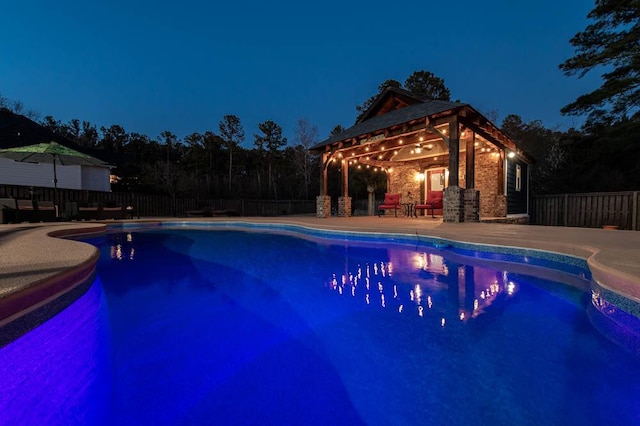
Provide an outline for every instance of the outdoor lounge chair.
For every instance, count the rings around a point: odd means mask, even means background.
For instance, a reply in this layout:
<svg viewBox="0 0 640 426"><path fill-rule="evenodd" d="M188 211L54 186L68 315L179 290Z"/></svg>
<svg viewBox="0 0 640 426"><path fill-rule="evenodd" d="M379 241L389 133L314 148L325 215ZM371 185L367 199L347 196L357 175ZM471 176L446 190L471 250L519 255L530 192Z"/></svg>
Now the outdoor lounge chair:
<svg viewBox="0 0 640 426"><path fill-rule="evenodd" d="M35 204L36 212L36 216L38 221L48 222L52 222L57 220L57 214L56 207L52 201L38 201L33 204Z"/></svg>
<svg viewBox="0 0 640 426"><path fill-rule="evenodd" d="M125 214L123 206L112 203L107 203L100 206L100 219L104 220L107 219L125 219Z"/></svg>
<svg viewBox="0 0 640 426"><path fill-rule="evenodd" d="M77 203L77 212L75 212L75 217L79 220L95 220L99 219L99 206L94 203Z"/></svg>
<svg viewBox="0 0 640 426"><path fill-rule="evenodd" d="M4 224L16 222L17 218L16 219L17 211L16 200L13 198L0 198L0 223Z"/></svg>
<svg viewBox="0 0 640 426"><path fill-rule="evenodd" d="M26 221L31 222L37 222L37 216L33 201L26 199L16 199L16 221L17 223Z"/></svg>
<svg viewBox="0 0 640 426"><path fill-rule="evenodd" d="M431 214L432 218L436 218L434 214L435 209L443 209L443 191L430 191L427 199L424 204L419 204L415 206L415 210L431 210Z"/></svg>
<svg viewBox="0 0 640 426"><path fill-rule="evenodd" d="M189 210L186 212L188 217L211 217L212 215L211 210L212 212L213 207L208 206L204 206L194 210Z"/></svg>
<svg viewBox="0 0 640 426"><path fill-rule="evenodd" d="M380 217L383 210L388 210L393 209L396 217L397 217L397 211L400 206L401 193L386 193L384 201L381 205L378 206L379 211L378 212Z"/></svg>

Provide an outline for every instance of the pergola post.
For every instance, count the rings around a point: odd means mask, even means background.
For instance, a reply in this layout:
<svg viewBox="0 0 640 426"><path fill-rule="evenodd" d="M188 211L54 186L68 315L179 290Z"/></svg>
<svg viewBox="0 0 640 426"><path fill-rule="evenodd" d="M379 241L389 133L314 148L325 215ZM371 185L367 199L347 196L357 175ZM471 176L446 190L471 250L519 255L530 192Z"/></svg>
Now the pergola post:
<svg viewBox="0 0 640 426"><path fill-rule="evenodd" d="M324 152L322 155L322 160L320 165L321 169L320 188L320 194L316 198L316 216L319 218L327 218L331 216L331 198L328 194L328 174L327 172L329 161L330 156L328 152Z"/></svg>
<svg viewBox="0 0 640 426"><path fill-rule="evenodd" d="M478 222L480 219L479 215L480 201L480 195L479 191L475 189L475 145L476 133L471 131L471 138L467 134L466 141L466 167L465 182L464 205L464 222Z"/></svg>
<svg viewBox="0 0 640 426"><path fill-rule="evenodd" d="M460 134L457 116L454 116L449 122L449 139L448 143L449 161L449 176L448 187L444 190L443 205L443 218L444 222L464 222L464 189L459 187L459 156Z"/></svg>
<svg viewBox="0 0 640 426"><path fill-rule="evenodd" d="M351 199L348 195L348 178L349 174L348 161L342 158L341 163L341 195L338 200L338 217L351 217Z"/></svg>
<svg viewBox="0 0 640 426"><path fill-rule="evenodd" d="M503 149L499 149L499 156L497 168L497 188L494 213L496 217L507 217L507 198L505 192L506 181L505 178L505 161L506 163L505 150Z"/></svg>

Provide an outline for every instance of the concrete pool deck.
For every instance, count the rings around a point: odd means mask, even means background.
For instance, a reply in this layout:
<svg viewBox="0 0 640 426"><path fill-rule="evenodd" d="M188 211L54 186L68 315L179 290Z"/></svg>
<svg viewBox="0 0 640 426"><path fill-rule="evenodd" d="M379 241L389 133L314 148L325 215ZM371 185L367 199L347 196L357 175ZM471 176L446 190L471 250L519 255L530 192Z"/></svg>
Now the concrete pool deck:
<svg viewBox="0 0 640 426"><path fill-rule="evenodd" d="M556 252L586 259L595 280L608 289L640 303L640 231L630 231L488 223L443 223L440 219L383 217L319 218L307 216L289 216L273 218L197 218L185 219L165 218L119 221L106 223L152 223L161 221L224 222L244 222L289 224L320 229L380 233L394 233L437 237L450 240ZM91 245L56 237L82 234L101 233L105 231L105 224L98 222L67 222L56 224L30 224L0 225L0 326L7 324L23 314L45 304L91 276L98 256L97 250Z"/></svg>

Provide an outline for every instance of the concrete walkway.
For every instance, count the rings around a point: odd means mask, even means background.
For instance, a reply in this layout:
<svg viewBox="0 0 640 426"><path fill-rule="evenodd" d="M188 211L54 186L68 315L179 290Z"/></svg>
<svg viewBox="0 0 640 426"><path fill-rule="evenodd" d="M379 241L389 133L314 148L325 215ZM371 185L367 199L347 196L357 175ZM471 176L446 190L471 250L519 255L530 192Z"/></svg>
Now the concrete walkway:
<svg viewBox="0 0 640 426"><path fill-rule="evenodd" d="M145 222L162 220L211 221L244 221L260 223L285 223L315 228L380 233L396 233L439 237L451 240L544 250L573 255L587 259L592 275L601 285L640 302L640 231L632 231L479 223L442 223L440 219L422 218L365 217L319 219L314 217L294 217L270 218L150 219L129 222ZM43 304L65 291L65 287L73 286L75 281L79 282L91 275L99 254L95 248L84 243L52 237L84 233L104 232L104 224L83 222L42 225L0 225L0 326L13 320L31 307Z"/></svg>

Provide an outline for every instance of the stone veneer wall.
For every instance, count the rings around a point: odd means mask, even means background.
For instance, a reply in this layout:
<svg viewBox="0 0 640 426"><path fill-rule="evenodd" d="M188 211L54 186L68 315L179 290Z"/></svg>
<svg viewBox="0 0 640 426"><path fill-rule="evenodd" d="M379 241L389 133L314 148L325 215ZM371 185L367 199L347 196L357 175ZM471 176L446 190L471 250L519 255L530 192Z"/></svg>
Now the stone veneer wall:
<svg viewBox="0 0 640 426"><path fill-rule="evenodd" d="M331 196L325 196L321 195L316 197L316 216L319 218L327 218L331 216Z"/></svg>
<svg viewBox="0 0 640 426"><path fill-rule="evenodd" d="M459 172L458 176L459 178L459 182L458 186L461 188L465 188L466 186L466 153L464 152L460 152L459 159Z"/></svg>
<svg viewBox="0 0 640 426"><path fill-rule="evenodd" d="M350 197L342 197L342 196L338 198L338 211L337 213L338 217L351 217L352 207L352 202L351 204L352 198Z"/></svg>
<svg viewBox="0 0 640 426"><path fill-rule="evenodd" d="M450 212L451 218L462 216L460 220L471 221L477 221L481 217L506 217L506 195L498 195L498 167L500 159L496 152L490 153L477 150L475 157L475 191L469 191L469 195L466 195L464 189L466 185L466 152L460 152L458 173L459 179L459 190L454 197L456 201L460 195L460 205L456 207ZM393 172L389 174L389 183L387 193L402 193L402 202L407 201L408 193L412 194L414 203L423 201L422 189L424 182L416 180L416 174L425 172L421 165L415 164L393 167ZM474 206L478 208L479 214L477 218L473 211ZM404 214L401 208L398 214ZM500 182L501 188L504 183Z"/></svg>
<svg viewBox="0 0 640 426"><path fill-rule="evenodd" d="M478 222L480 217L479 214L479 198L480 192L474 189L466 189L464 193L464 222Z"/></svg>
<svg viewBox="0 0 640 426"><path fill-rule="evenodd" d="M495 205L495 217L506 217L507 215L507 199L506 195L498 195L496 196Z"/></svg>
<svg viewBox="0 0 640 426"><path fill-rule="evenodd" d="M476 155L475 182L475 187L480 193L480 217L502 217L506 216L506 200L503 208L500 202L499 198L504 198L503 195L498 196L498 185L503 185L503 182L497 182L500 157L492 153L484 153L477 150Z"/></svg>
<svg viewBox="0 0 640 426"><path fill-rule="evenodd" d="M409 165L405 165L393 167L393 171L389 173L387 193L400 193L402 197L401 202L406 202L410 201L417 202L422 201L420 198L421 188L424 183L423 181L416 180L416 174L423 172L418 164L411 164ZM405 215L404 209L398 209L398 215ZM411 198L409 198L409 193L411 194ZM392 210L390 213L393 214Z"/></svg>
<svg viewBox="0 0 640 426"><path fill-rule="evenodd" d="M444 207L443 214L443 221L446 222L455 222L453 223L463 222L465 218L465 204L464 196L465 190L457 186L450 186L444 189L443 202Z"/></svg>

